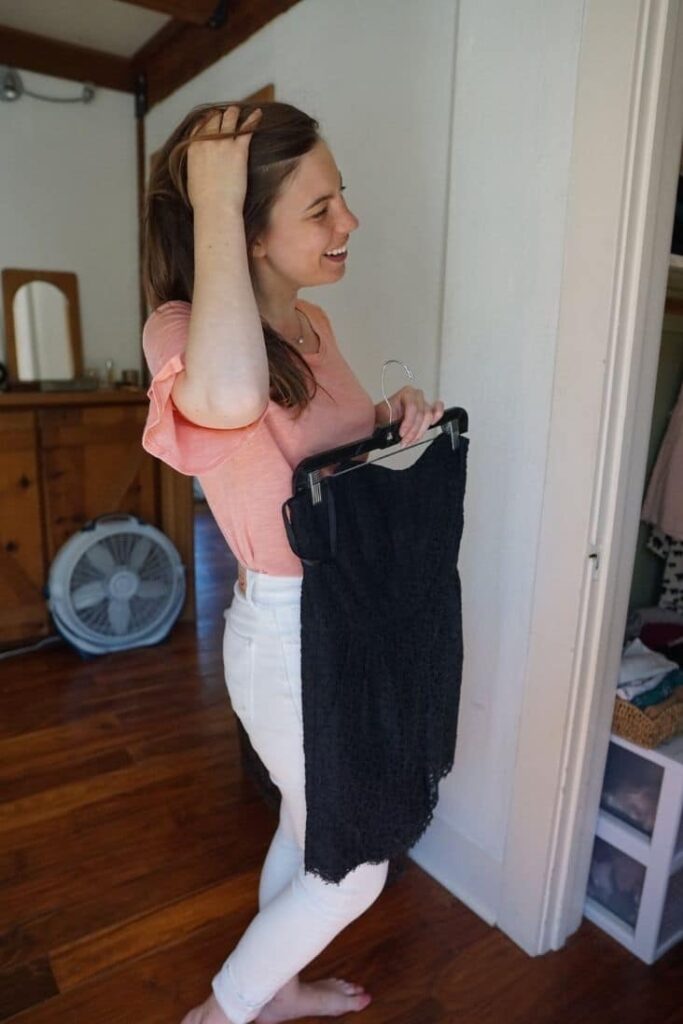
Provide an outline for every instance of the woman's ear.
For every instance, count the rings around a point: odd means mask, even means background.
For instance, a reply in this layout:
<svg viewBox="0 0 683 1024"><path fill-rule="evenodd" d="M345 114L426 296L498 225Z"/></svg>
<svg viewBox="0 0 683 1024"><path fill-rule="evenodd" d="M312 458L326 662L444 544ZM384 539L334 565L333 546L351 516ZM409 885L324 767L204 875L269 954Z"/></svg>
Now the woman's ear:
<svg viewBox="0 0 683 1024"><path fill-rule="evenodd" d="M253 258L259 258L265 255L265 248L262 241L260 235L252 244L250 256Z"/></svg>

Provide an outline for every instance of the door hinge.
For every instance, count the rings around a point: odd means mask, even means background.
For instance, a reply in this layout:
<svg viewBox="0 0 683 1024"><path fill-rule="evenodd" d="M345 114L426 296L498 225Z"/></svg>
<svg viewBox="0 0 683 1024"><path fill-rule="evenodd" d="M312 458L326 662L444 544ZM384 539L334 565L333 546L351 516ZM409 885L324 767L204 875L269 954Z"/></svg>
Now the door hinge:
<svg viewBox="0 0 683 1024"><path fill-rule="evenodd" d="M588 558L592 560L592 574L593 578L597 578L599 574L600 564L600 549L594 545L590 545Z"/></svg>

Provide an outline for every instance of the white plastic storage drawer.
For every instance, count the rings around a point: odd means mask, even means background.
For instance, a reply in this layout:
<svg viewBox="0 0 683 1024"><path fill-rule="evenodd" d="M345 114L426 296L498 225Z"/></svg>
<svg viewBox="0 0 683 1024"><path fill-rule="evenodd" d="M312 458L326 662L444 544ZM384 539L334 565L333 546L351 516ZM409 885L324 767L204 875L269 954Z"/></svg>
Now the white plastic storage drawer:
<svg viewBox="0 0 683 1024"><path fill-rule="evenodd" d="M609 746L586 895L584 915L613 937L646 963L652 963L683 938L683 735L653 749L640 747L613 733Z"/></svg>
<svg viewBox="0 0 683 1024"><path fill-rule="evenodd" d="M651 837L654 827L664 771L661 766L645 759L611 741L609 747L600 806L604 810Z"/></svg>
<svg viewBox="0 0 683 1024"><path fill-rule="evenodd" d="M627 854L596 836L587 890L588 895L607 909L632 929L636 927L645 876L645 867Z"/></svg>

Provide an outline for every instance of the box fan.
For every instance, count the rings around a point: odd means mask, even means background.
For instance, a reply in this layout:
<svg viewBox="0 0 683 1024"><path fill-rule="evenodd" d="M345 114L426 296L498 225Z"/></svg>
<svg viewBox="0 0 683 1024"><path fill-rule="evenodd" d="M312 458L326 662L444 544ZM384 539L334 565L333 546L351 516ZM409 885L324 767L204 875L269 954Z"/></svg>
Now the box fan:
<svg viewBox="0 0 683 1024"><path fill-rule="evenodd" d="M84 656L107 653L156 644L166 637L181 611L185 596L185 568L174 545L160 530L129 514L109 513L89 521L60 548L52 563L44 592L55 626L64 638Z"/></svg>

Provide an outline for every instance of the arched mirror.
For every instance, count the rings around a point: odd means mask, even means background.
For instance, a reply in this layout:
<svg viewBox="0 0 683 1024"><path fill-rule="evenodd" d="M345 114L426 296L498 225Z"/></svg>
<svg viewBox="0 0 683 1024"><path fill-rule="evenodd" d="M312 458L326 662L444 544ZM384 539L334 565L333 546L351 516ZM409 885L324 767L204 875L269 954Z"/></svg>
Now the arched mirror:
<svg viewBox="0 0 683 1024"><path fill-rule="evenodd" d="M2 272L2 277L8 376L10 382L46 380L71 380L82 375L82 348L77 278L75 273L6 268Z"/></svg>

